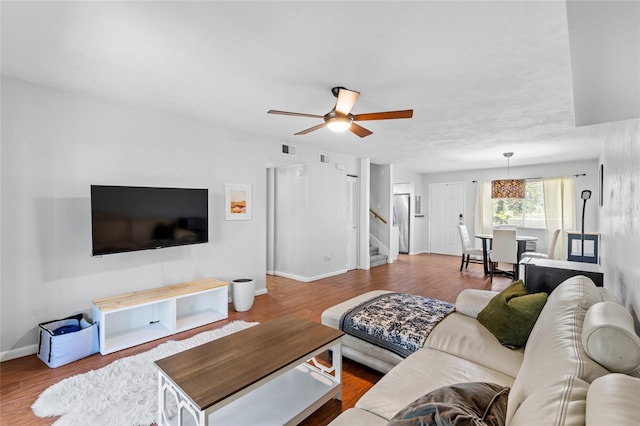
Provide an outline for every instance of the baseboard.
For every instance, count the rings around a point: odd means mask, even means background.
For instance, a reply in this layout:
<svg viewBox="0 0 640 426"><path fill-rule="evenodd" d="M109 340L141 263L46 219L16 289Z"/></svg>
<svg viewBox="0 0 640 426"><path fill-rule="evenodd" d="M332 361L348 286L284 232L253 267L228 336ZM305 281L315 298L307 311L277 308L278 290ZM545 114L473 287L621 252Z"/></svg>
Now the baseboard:
<svg viewBox="0 0 640 426"><path fill-rule="evenodd" d="M276 271L275 275L303 282L309 282L342 274L347 272L346 267L345 269L331 272L324 274L313 276L308 277L304 276L300 276L295 274L285 273L287 272Z"/></svg>
<svg viewBox="0 0 640 426"><path fill-rule="evenodd" d="M410 255L415 255L424 254L428 254L430 253L426 250L421 250L419 251L411 251L407 254Z"/></svg>
<svg viewBox="0 0 640 426"><path fill-rule="evenodd" d="M324 274L311 277L310 281L313 281L338 275L348 272L347 268L340 270Z"/></svg>
<svg viewBox="0 0 640 426"><path fill-rule="evenodd" d="M7 361L13 359L31 355L36 354L38 350L38 345L36 344L27 346L2 352L0 352L0 362Z"/></svg>
<svg viewBox="0 0 640 426"><path fill-rule="evenodd" d="M32 344L34 345L25 346L20 348L14 349L8 351L0 352L0 362L2 362L21 357L30 355L37 354L38 350L38 344ZM254 293L256 296L268 294L268 290L266 288L257 290ZM233 303L230 294L228 298L228 303Z"/></svg>

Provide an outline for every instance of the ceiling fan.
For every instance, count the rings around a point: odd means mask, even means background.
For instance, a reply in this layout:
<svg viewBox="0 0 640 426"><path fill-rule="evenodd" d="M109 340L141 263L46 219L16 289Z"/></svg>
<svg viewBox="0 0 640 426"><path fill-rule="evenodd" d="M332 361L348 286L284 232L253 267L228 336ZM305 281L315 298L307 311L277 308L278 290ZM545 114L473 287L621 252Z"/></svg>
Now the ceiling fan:
<svg viewBox="0 0 640 426"><path fill-rule="evenodd" d="M324 115L309 114L274 110L269 110L268 114L276 114L294 116L318 118L322 118L324 122L320 124L296 133L294 135L303 135L317 130L326 126L330 129L337 132L342 132L348 130L362 138L372 134L371 131L355 123L356 121L379 120L391 119L412 118L413 114L413 109L404 110L355 114L355 115L350 112L359 96L360 92L349 90L343 87L334 87L330 90L337 99L336 104L332 110Z"/></svg>

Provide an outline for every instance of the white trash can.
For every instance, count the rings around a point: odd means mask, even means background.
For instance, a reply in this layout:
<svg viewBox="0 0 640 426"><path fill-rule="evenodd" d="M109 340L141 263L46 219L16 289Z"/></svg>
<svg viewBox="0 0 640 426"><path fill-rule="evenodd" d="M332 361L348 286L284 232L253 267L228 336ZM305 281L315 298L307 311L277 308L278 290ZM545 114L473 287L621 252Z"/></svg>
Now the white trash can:
<svg viewBox="0 0 640 426"><path fill-rule="evenodd" d="M255 295L255 280L251 278L240 278L232 280L231 287L231 293L234 309L239 312L242 312L250 310L253 304Z"/></svg>

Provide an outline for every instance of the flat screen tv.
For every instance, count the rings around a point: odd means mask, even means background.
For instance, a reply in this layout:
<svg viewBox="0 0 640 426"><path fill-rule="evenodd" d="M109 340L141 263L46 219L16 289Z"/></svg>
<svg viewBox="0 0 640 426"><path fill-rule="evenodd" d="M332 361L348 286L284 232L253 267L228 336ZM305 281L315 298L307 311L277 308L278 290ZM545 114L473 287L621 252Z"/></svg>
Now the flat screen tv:
<svg viewBox="0 0 640 426"><path fill-rule="evenodd" d="M93 256L133 251L203 243L208 242L208 189L200 189L121 186L120 186L91 185L92 251Z"/></svg>

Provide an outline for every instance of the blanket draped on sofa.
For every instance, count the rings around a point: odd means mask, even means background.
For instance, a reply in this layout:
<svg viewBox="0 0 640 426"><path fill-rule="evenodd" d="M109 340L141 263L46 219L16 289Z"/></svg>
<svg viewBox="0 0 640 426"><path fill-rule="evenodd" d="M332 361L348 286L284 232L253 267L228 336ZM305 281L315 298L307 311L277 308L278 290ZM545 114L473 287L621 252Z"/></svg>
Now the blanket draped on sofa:
<svg viewBox="0 0 640 426"><path fill-rule="evenodd" d="M376 297L362 303L343 314L340 320L340 329L346 333L393 352L400 356L405 357L422 347L432 329L444 318L456 308L453 304L446 302L421 296L399 293L388 293Z"/></svg>

